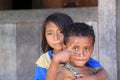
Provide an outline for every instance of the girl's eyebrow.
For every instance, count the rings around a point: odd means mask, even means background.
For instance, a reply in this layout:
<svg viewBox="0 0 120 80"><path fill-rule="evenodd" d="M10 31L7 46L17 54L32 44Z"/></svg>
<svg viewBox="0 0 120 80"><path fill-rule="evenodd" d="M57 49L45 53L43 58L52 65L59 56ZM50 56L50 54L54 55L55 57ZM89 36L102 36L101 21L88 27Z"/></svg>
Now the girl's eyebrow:
<svg viewBox="0 0 120 80"><path fill-rule="evenodd" d="M52 30L45 30L48 32L52 32Z"/></svg>

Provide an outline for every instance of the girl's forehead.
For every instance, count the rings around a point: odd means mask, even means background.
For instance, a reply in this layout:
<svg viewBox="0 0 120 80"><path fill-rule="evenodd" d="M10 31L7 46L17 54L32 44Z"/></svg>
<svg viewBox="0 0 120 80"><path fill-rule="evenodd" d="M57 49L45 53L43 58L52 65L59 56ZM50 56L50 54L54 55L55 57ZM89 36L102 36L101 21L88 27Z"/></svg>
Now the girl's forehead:
<svg viewBox="0 0 120 80"><path fill-rule="evenodd" d="M47 23L45 27L46 27L46 30L60 30L60 28L54 23L52 22L48 22L50 23Z"/></svg>
<svg viewBox="0 0 120 80"><path fill-rule="evenodd" d="M50 28L52 27L55 28L53 27L57 28L59 27L55 24L56 23L50 22L46 24L46 28L47 28L51 27Z"/></svg>

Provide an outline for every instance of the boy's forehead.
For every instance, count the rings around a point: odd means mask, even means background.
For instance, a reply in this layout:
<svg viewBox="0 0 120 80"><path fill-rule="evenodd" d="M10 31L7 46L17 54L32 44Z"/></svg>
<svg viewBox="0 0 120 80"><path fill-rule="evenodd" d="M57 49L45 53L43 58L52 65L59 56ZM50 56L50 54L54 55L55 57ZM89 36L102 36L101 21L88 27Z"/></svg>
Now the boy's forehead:
<svg viewBox="0 0 120 80"><path fill-rule="evenodd" d="M67 44L71 43L71 44L75 42L76 40L78 43L82 43L80 42L85 43L92 43L93 41L92 37L90 36L70 36L68 39Z"/></svg>
<svg viewBox="0 0 120 80"><path fill-rule="evenodd" d="M72 40L77 39L77 40L89 38L93 38L90 36L80 36L82 35L78 36L76 36L72 35L74 36L69 36L69 38L67 39Z"/></svg>

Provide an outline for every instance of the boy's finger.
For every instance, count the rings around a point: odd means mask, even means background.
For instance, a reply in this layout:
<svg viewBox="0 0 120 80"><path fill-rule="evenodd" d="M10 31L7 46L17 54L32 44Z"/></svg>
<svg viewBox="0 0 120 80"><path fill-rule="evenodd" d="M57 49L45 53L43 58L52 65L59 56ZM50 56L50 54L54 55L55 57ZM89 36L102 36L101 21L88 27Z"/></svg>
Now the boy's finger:
<svg viewBox="0 0 120 80"><path fill-rule="evenodd" d="M79 43L76 41L78 40L74 41L72 45L69 47L68 48L69 51L73 51L72 50L77 43Z"/></svg>

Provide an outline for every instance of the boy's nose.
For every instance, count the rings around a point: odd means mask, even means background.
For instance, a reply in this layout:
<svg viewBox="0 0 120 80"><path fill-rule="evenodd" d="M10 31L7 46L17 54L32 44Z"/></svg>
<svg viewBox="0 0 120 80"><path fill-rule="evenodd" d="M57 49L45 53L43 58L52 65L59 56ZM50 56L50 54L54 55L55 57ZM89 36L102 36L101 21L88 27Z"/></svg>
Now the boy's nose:
<svg viewBox="0 0 120 80"><path fill-rule="evenodd" d="M81 49L79 52L79 56L82 57L84 56L84 53Z"/></svg>
<svg viewBox="0 0 120 80"><path fill-rule="evenodd" d="M80 51L80 57L83 57L84 55L84 53L81 49Z"/></svg>
<svg viewBox="0 0 120 80"><path fill-rule="evenodd" d="M85 56L84 55L84 51L80 50L75 52L77 53L76 54L81 57Z"/></svg>
<svg viewBox="0 0 120 80"><path fill-rule="evenodd" d="M85 55L82 53L80 53L80 57L83 57Z"/></svg>

